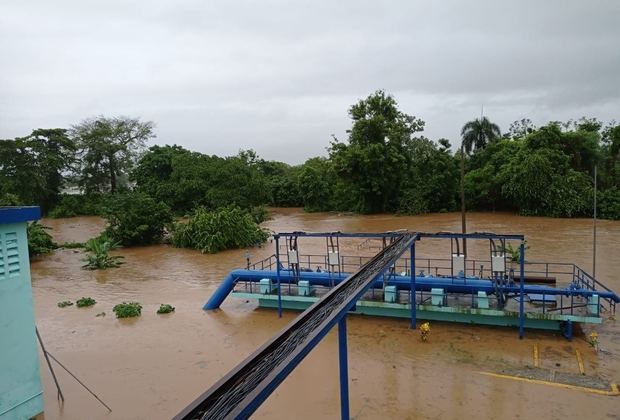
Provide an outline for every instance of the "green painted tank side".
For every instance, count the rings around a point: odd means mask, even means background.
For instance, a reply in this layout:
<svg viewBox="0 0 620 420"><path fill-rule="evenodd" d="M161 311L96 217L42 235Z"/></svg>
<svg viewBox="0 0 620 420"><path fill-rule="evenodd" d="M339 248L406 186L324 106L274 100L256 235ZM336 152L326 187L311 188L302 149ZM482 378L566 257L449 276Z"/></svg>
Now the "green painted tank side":
<svg viewBox="0 0 620 420"><path fill-rule="evenodd" d="M422 305L418 304L417 311L418 319L486 325L514 327L518 326L519 312L500 310L476 308L459 308L444 306ZM603 321L600 317L590 316L577 316L546 313L548 314L526 313L525 326L529 328L551 330L559 330L561 323L568 321L599 324ZM366 301L362 300L357 303L354 314L402 318L410 318L410 305L406 304L375 301ZM288 296L282 296L282 305L283 309L304 310L317 301L317 297L299 296ZM253 293L233 292L232 296L247 299L257 299L260 307L271 308L277 308L277 295L261 295Z"/></svg>

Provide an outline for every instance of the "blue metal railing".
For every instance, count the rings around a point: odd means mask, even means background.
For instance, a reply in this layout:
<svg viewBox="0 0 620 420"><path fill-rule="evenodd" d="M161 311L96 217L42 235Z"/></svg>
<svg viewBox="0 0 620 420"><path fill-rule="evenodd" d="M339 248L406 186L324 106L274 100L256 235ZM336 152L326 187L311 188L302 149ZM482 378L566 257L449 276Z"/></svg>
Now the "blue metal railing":
<svg viewBox="0 0 620 420"><path fill-rule="evenodd" d="M562 262L525 261L525 279L531 278L534 283L538 281L556 283L560 286L567 287L572 284L581 289L593 291L604 291L613 293L613 291L575 264ZM546 293L542 293L541 303L537 305L542 313L555 312L561 314L575 314L575 309L587 306L579 299L574 297L570 298L570 294L561 297L559 302L549 302ZM423 271L426 275L445 276L451 276L451 260L447 258L416 258L415 263L418 273ZM298 256L301 269L329 271L328 256L324 254L302 254ZM466 260L466 274L483 278L491 278L490 260L476 259ZM340 255L340 266L343 272L354 272L373 257L367 256L356 256ZM589 311L598 317L601 312L615 313L616 304L612 299L601 298L595 311L593 303ZM261 260L251 264L249 268L255 270L275 270L276 256L274 254ZM410 258L399 258L394 266L396 274L410 275ZM288 267L288 255L284 251L280 256L281 263L284 267ZM518 281L519 276L508 277L512 281ZM570 305L565 307L566 299L570 299ZM512 262L516 267L519 263ZM368 238L374 240L378 238Z"/></svg>

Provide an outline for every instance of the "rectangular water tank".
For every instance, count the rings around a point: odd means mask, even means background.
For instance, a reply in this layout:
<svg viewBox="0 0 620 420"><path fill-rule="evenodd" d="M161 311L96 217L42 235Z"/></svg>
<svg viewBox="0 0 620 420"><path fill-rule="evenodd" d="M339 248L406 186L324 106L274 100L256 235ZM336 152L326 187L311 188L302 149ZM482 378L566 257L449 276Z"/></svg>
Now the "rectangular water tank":
<svg viewBox="0 0 620 420"><path fill-rule="evenodd" d="M277 285L274 284L271 279L270 279L265 278L260 280L259 285L260 283L260 293L263 294L271 294L277 291Z"/></svg>
<svg viewBox="0 0 620 420"><path fill-rule="evenodd" d="M301 296L310 296L314 293L314 289L311 285L309 281L305 280L299 280L298 285L298 295Z"/></svg>
<svg viewBox="0 0 620 420"><path fill-rule="evenodd" d="M443 306L444 300L444 289L440 288L432 288L431 291L431 302L433 306Z"/></svg>
<svg viewBox="0 0 620 420"><path fill-rule="evenodd" d="M594 294L588 298L588 302L587 307L588 313L592 315L599 316L599 296L600 295Z"/></svg>
<svg viewBox="0 0 620 420"><path fill-rule="evenodd" d="M477 307L480 309L489 309L489 299L486 292L482 291L478 291L477 296Z"/></svg>
<svg viewBox="0 0 620 420"><path fill-rule="evenodd" d="M393 303L397 302L398 300L398 291L395 285L388 285L390 286L385 286L384 291L384 302Z"/></svg>

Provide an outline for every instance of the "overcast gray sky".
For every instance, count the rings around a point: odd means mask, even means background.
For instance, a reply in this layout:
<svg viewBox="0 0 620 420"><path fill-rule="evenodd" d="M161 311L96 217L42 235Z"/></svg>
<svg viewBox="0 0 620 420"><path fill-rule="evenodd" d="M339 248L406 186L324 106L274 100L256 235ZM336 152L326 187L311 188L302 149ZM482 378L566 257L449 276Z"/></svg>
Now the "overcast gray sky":
<svg viewBox="0 0 620 420"><path fill-rule="evenodd" d="M506 131L511 121L529 116L538 125L548 121L593 116L603 120L620 119L620 1L370 1L250 1L4 0L0 1L0 139L22 136L39 127L67 127L91 115L127 115L155 121L157 128L156 144L174 143L209 154L230 155L242 148L253 148L264 158L298 163L312 156L324 154L332 133L343 139L350 122L346 111L351 104L380 88L394 95L403 111L426 120L425 135L433 139L445 137L457 144L462 123L479 116L482 103L486 115Z"/></svg>

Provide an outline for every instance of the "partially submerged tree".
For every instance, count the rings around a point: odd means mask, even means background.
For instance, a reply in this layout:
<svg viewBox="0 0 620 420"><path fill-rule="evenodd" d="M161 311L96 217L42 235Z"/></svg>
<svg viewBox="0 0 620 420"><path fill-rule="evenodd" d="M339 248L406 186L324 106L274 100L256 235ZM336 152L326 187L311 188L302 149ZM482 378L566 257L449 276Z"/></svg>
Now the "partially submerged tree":
<svg viewBox="0 0 620 420"><path fill-rule="evenodd" d="M162 239L165 232L165 227L172 222L172 215L168 206L164 203L158 201L143 193L137 192L117 194L107 201L103 213L108 225L103 235L110 239L113 243L117 242L125 246L136 246L157 243Z"/></svg>
<svg viewBox="0 0 620 420"><path fill-rule="evenodd" d="M406 114L399 110L395 99L383 91L378 91L350 107L349 113L353 123L347 143L336 140L331 144L330 156L336 172L347 184L356 202L356 210L365 213L374 213L394 210L397 204L399 192L404 173L408 168L410 161L409 151L413 134L423 130L424 122L416 117Z"/></svg>
<svg viewBox="0 0 620 420"><path fill-rule="evenodd" d="M27 137L0 141L0 197L4 197L2 201L16 201L25 205L39 205L45 214L56 205L65 180L74 164L76 148L75 143L68 137L66 129L36 129Z"/></svg>

